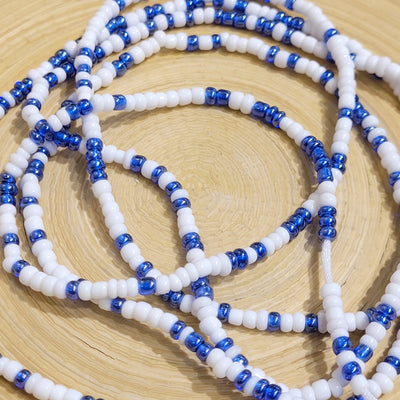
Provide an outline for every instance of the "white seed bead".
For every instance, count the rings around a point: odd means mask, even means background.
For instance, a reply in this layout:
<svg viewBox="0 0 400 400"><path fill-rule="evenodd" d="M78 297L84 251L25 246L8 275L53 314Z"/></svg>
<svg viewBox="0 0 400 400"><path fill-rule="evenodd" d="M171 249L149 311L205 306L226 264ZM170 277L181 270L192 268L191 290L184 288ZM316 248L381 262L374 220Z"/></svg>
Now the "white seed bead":
<svg viewBox="0 0 400 400"><path fill-rule="evenodd" d="M48 400L51 392L55 385L51 380L42 377L42 378L37 381L33 389L33 396L40 400Z"/></svg>
<svg viewBox="0 0 400 400"><path fill-rule="evenodd" d="M382 325L377 322L371 322L367 327L365 332L373 337L379 342L384 338L386 334L386 330Z"/></svg>
<svg viewBox="0 0 400 400"><path fill-rule="evenodd" d="M222 327L222 324L220 320L219 320L214 316L210 316L206 318L205 318L200 322L199 327L202 332L207 335L211 335L214 331Z"/></svg>
<svg viewBox="0 0 400 400"><path fill-rule="evenodd" d="M281 319L280 328L282 332L288 332L292 331L293 327L293 317L291 314L287 313L283 313L282 315L281 313Z"/></svg>
<svg viewBox="0 0 400 400"><path fill-rule="evenodd" d="M245 328L253 329L256 327L257 321L257 312L250 310L246 310L245 312L244 310L243 321L243 326L247 327Z"/></svg>
<svg viewBox="0 0 400 400"><path fill-rule="evenodd" d="M392 391L394 386L393 382L389 377L382 373L377 372L379 373L374 374L372 378L379 386L383 394L386 394Z"/></svg>
<svg viewBox="0 0 400 400"><path fill-rule="evenodd" d="M227 369L226 376L232 383L235 380L239 373L243 371L245 368L241 363L235 362Z"/></svg>
<svg viewBox="0 0 400 400"><path fill-rule="evenodd" d="M303 332L305 327L305 318L304 314L300 313L297 313L293 314L293 331L299 333L299 332Z"/></svg>
<svg viewBox="0 0 400 400"><path fill-rule="evenodd" d="M242 324L243 320L244 313L243 310L232 308L229 315L228 322L233 325L239 326Z"/></svg>
<svg viewBox="0 0 400 400"><path fill-rule="evenodd" d="M213 368L213 372L217 378L222 378L226 377L228 369L232 366L233 362L230 358L226 357L223 358L217 362Z"/></svg>
<svg viewBox="0 0 400 400"><path fill-rule="evenodd" d="M327 400L331 397L331 393L330 388L328 382L324 379L320 379L322 380L318 380L312 384L312 387L315 393L316 400Z"/></svg>
<svg viewBox="0 0 400 400"><path fill-rule="evenodd" d="M261 310L257 312L257 319L256 326L258 330L264 331L267 329L268 325L268 312L265 310Z"/></svg>
<svg viewBox="0 0 400 400"><path fill-rule="evenodd" d="M217 363L220 360L224 358L225 358L225 354L222 350L218 348L215 348L211 350L206 360L207 365L208 365L213 368Z"/></svg>

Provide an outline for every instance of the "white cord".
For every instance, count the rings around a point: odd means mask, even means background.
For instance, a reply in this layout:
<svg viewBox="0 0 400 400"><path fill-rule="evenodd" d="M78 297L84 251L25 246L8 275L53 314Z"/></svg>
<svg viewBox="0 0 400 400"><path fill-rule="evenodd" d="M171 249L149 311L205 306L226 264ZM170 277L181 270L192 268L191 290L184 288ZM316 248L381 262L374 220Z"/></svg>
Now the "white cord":
<svg viewBox="0 0 400 400"><path fill-rule="evenodd" d="M324 240L322 243L322 265L324 273L326 283L331 283L333 282L331 265L331 241L329 240Z"/></svg>

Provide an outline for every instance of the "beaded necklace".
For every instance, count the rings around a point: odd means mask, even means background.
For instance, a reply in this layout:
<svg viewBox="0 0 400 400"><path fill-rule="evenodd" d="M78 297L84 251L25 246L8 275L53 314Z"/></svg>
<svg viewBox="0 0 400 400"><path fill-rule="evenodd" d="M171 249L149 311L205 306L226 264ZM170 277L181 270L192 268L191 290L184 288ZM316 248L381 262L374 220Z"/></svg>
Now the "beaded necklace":
<svg viewBox="0 0 400 400"><path fill-rule="evenodd" d="M358 325L364 326L369 316L365 346L354 351L347 337L348 325L341 310L340 287L332 282L330 271L330 241L335 235L335 204L332 170L338 180L344 168L347 134L352 119L357 124L363 124L364 135L383 158L383 164L391 173L391 184L397 182L395 150L387 141L383 131L376 128L377 122L359 103L354 103L354 91L350 83L352 75L344 62L342 77L339 70L339 82L346 90L339 89L339 119L336 136L338 140L333 146L334 157L329 161L321 143L276 109L261 102L255 103L252 97L213 88L187 90L157 94L101 96L91 99L91 89L103 82L107 87L115 75L122 76L133 61L126 52L113 64L105 64L94 82L90 76L92 52L90 42L92 33L86 31L78 45L78 54L75 58L77 92L47 123L37 112L46 94L45 84L51 88L66 78L72 67L68 64L53 71L50 64L42 66L43 79L32 71L31 79L43 82L34 85L23 115L32 129L29 140L24 141L21 150L14 154L6 168L8 174L2 175L3 192L3 222L4 266L24 283L45 294L99 302L100 307L159 327L184 344L211 367L218 378L226 376L234 382L236 388L257 398L327 398L332 394L338 396L341 387L349 380L357 398L373 398L389 388L392 368L398 368L397 357L392 354L383 362L374 382L367 384L360 372L375 346L370 338L380 339L395 314L397 303L395 288L387 293L377 308L360 317ZM191 98L196 102L229 106L286 130L314 161L320 185L316 200L311 198L305 207L300 208L269 237L246 248L227 253L206 262L191 213L186 212L190 205L186 192L166 169L131 151L122 153L111 147L105 149L105 156L151 179L170 195L173 208L177 214L182 242L187 252L187 266L166 278L141 257L125 227L107 183L101 152L103 147L97 118L92 113L93 106L97 111L130 108L140 111L166 105L188 104ZM221 328L218 320L231 319L233 324L254 325L254 314L247 314L245 323L241 312L226 305L217 307L212 302L212 290L208 280L199 278L245 268L249 260L261 259L295 237L317 211L320 219L320 236L323 241L323 261L327 283L322 292L328 320L327 330L332 334L334 351L340 368L334 372L332 381L321 380L299 391L286 389L284 385L276 385L260 371L252 369ZM49 156L55 154L56 147L44 139L63 147L85 152L95 196L99 198L110 234L123 257L136 272L139 280L99 282L96 286L87 281L82 281L57 264L39 218L41 211L37 203L39 189L35 180L40 179ZM163 26L163 16L148 8L138 14L137 28L120 32L103 45L107 50L108 42L120 51L130 40L136 31L143 37L153 32L155 39L146 41L133 50L133 60L141 60L155 52L162 45L190 51L223 45L230 52L245 46L237 35L192 36L155 34L154 23ZM11 209L16 191L12 175L19 176L19 169L26 169L26 174L21 182L23 193L21 207L27 215L26 230L44 273L39 272L20 258L17 249L18 238L14 232ZM23 370L20 365L2 357L3 375L39 398L65 396L60 398L90 398L73 391L60 394L63 389L53 387L49 381ZM173 316L142 302L124 301L125 293L130 296L160 294L173 305L185 308L201 320L200 329L214 341L215 348L205 343L202 337ZM265 47L253 41L249 49L261 58L280 67L286 66L295 70L300 58L297 54L280 51L276 46ZM282 28L284 23L266 26L266 21L262 29L271 31L272 37L289 42L297 37L293 28ZM310 68L303 66L305 72L331 90L328 83L334 81L331 73L312 63ZM273 331L280 328L280 314L263 312L257 319L258 324ZM178 11L172 15L175 26L207 18L199 13ZM84 142L61 127L80 117L83 124ZM316 316L298 317L292 322L312 330L316 329ZM234 14L213 11L212 15L228 25L238 20L243 21ZM324 39L327 43L340 37L328 22L324 22ZM196 300L178 292L191 283ZM117 3L109 2L110 17L117 18ZM342 54L339 45L331 49L334 60ZM12 99L4 94L2 107L5 112ZM243 12L244 3L223 6ZM290 326L290 319L284 318L284 331ZM15 90L25 91L30 80ZM344 54L345 61L351 59L348 49ZM67 47L69 53L74 53L73 46L72 42ZM25 164L30 154L34 154L32 160ZM66 55L61 52L55 57L62 58ZM309 20L319 16L316 11ZM14 91L11 95L16 99L18 94ZM54 275L46 278L45 272Z"/></svg>

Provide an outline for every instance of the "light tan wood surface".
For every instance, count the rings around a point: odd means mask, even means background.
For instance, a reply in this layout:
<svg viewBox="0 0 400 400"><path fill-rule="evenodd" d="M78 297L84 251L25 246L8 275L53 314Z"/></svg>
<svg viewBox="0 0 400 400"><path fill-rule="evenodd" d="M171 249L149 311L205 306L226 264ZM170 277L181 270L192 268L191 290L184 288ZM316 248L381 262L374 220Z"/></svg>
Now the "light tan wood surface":
<svg viewBox="0 0 400 400"><path fill-rule="evenodd" d="M134 114L104 114L101 118L105 142L126 149L131 148L167 167L189 192L195 217L208 255L246 246L271 232L306 199L316 183L311 164L297 147L280 132L226 108L191 107ZM0 270L0 352L58 383L107 400L150 399L242 399L226 379L215 379L207 366L201 364L194 355L160 332L100 310L95 305L52 299L21 286L14 277ZM338 237L333 246L333 278L342 285L345 310L352 312L372 306L378 301L399 260L399 216L386 175L373 151L365 143L357 129L353 129L347 173L338 190ZM224 51L187 53L164 50L129 72L102 92L123 94L201 86L240 90L283 110L329 146L332 141L337 109L336 101L307 78L276 69L251 56L231 54ZM128 278L131 272L122 260L109 237L90 187L83 156L63 150L47 165L42 185L41 203L45 211L45 228L60 262L82 277L93 280ZM212 278L216 300L228 302L238 308L284 312L318 312L321 308L319 290L323 277L319 266L320 248L315 221L299 237L262 263L227 278ZM67 41L79 37L89 19L100 5L101 1L12 1L0 0L0 90L8 90L33 67L37 67ZM164 194L142 178L112 164L107 170L128 228L145 257L163 272L170 273L185 262L173 214ZM331 341L326 335L280 334L227 326L227 330L253 365L290 387L301 387L321 378L328 378L334 367ZM370 50L400 63L398 51L400 1L319 0L318 4L341 32L360 41ZM399 103L386 84L359 72L357 90L364 104L380 118L390 137L399 147ZM0 161L1 169L28 131L17 109L10 112L0 123ZM70 83L54 90L42 111L46 116L55 111L74 85ZM30 397L2 378L0 386L0 399L26 399ZM369 377L395 337L398 329L394 325L367 371ZM215 33L231 30L220 26L199 26L189 31ZM21 233L24 257L37 266L25 238ZM399 399L400 383L396 381L393 393L383 396L384 400ZM194 319L179 313L180 318L198 328ZM150 299L152 304L170 310L158 299ZM234 32L248 37L245 31Z"/></svg>

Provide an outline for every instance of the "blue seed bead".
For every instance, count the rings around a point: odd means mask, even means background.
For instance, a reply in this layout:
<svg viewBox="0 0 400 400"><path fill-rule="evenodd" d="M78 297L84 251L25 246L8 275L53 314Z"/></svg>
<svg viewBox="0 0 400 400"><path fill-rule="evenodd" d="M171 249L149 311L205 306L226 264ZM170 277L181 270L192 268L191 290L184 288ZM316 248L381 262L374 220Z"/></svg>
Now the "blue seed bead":
<svg viewBox="0 0 400 400"><path fill-rule="evenodd" d="M197 35L191 35L187 37L187 51L190 52L195 51L199 49L199 39Z"/></svg>
<svg viewBox="0 0 400 400"><path fill-rule="evenodd" d="M307 136L302 140L300 148L305 152L306 152L307 148L313 143L317 140L314 136Z"/></svg>
<svg viewBox="0 0 400 400"><path fill-rule="evenodd" d="M122 110L126 108L127 101L125 96L121 95L113 95L114 103L114 110Z"/></svg>
<svg viewBox="0 0 400 400"><path fill-rule="evenodd" d="M92 69L90 65L86 64L81 64L77 67L76 72L79 73L77 72L82 72L91 73Z"/></svg>
<svg viewBox="0 0 400 400"><path fill-rule="evenodd" d="M145 296L154 294L156 290L156 280L150 277L146 277L139 280L138 285L138 290L139 294Z"/></svg>
<svg viewBox="0 0 400 400"><path fill-rule="evenodd" d="M178 198L172 202L172 210L175 212L183 208L190 208L191 204L189 199L187 198Z"/></svg>
<svg viewBox="0 0 400 400"><path fill-rule="evenodd" d="M244 29L246 26L247 15L245 14L236 14L234 17L233 22L233 26L236 28L240 29Z"/></svg>
<svg viewBox="0 0 400 400"><path fill-rule="evenodd" d="M228 257L231 263L232 269L233 270L237 268L237 259L236 255L232 252L230 251L225 252L225 253Z"/></svg>
<svg viewBox="0 0 400 400"><path fill-rule="evenodd" d="M298 60L299 60L300 56L296 53L291 53L288 58L287 63L287 67L291 69L294 69Z"/></svg>
<svg viewBox="0 0 400 400"><path fill-rule="evenodd" d="M335 207L331 206L322 206L318 211L318 215L319 217L330 216L336 216L337 212Z"/></svg>
<svg viewBox="0 0 400 400"><path fill-rule="evenodd" d="M98 62L102 60L105 56L106 54L103 48L99 46L96 46L94 50L94 55L95 55Z"/></svg>
<svg viewBox="0 0 400 400"><path fill-rule="evenodd" d="M126 233L127 234L122 234L118 236L115 240L115 244L118 250L121 250L126 244L134 242L133 241L132 237L130 234Z"/></svg>
<svg viewBox="0 0 400 400"><path fill-rule="evenodd" d="M237 0L234 7L234 11L238 12L239 13L244 13L248 5L248 2L244 0Z"/></svg>
<svg viewBox="0 0 400 400"><path fill-rule="evenodd" d="M93 396L87 395L86 395L82 397L81 396L80 400L96 400Z"/></svg>
<svg viewBox="0 0 400 400"><path fill-rule="evenodd" d="M282 38L282 43L290 45L291 43L291 37L295 31L295 30L291 28L286 30Z"/></svg>
<svg viewBox="0 0 400 400"><path fill-rule="evenodd" d="M293 6L296 0L286 0L285 3L285 7L290 10L293 10Z"/></svg>
<svg viewBox="0 0 400 400"><path fill-rule="evenodd" d="M172 339L178 340L180 336L181 333L186 326L186 324L182 321L179 320L173 324L170 330L170 335Z"/></svg>
<svg viewBox="0 0 400 400"><path fill-rule="evenodd" d="M273 20L277 22L281 22L283 18L284 18L286 14L282 11L281 11L277 13L273 19Z"/></svg>
<svg viewBox="0 0 400 400"><path fill-rule="evenodd" d="M200 240L200 237L198 233L194 232L189 232L183 236L181 240L183 248L187 248L186 247L191 241L196 240ZM193 282L192 286L194 284ZM208 284L208 281L207 282Z"/></svg>
<svg viewBox="0 0 400 400"><path fill-rule="evenodd" d="M198 347L196 351L196 355L199 359L200 361L205 362L209 354L213 348L214 347L210 344L205 342L206 343L203 343Z"/></svg>
<svg viewBox="0 0 400 400"><path fill-rule="evenodd" d="M75 88L83 87L87 87L92 88L92 84L90 80L88 79L81 79L77 81L75 86L77 87Z"/></svg>
<svg viewBox="0 0 400 400"><path fill-rule="evenodd" d="M376 311L373 316L373 321L377 322L383 326L386 330L390 328L391 324L391 322L389 318L386 315L379 311Z"/></svg>
<svg viewBox="0 0 400 400"><path fill-rule="evenodd" d="M304 19L300 17L294 17L291 22L291 27L296 30L302 30L304 25Z"/></svg>
<svg viewBox="0 0 400 400"><path fill-rule="evenodd" d="M9 194L14 196L18 193L18 189L16 185L12 183L0 183L0 193L3 194Z"/></svg>
<svg viewBox="0 0 400 400"><path fill-rule="evenodd" d="M39 145L43 144L45 140L45 135L39 132L35 129L34 129L30 131L29 134L30 139L36 144Z"/></svg>
<svg viewBox="0 0 400 400"><path fill-rule="evenodd" d="M368 318L369 322L372 322L374 319L374 314L376 313L376 309L373 307L369 307L371 308L368 308L365 312Z"/></svg>
<svg viewBox="0 0 400 400"><path fill-rule="evenodd" d="M389 320L393 321L397 316L397 314L395 308L390 305L385 303L380 303L376 308L376 310L382 313L387 316Z"/></svg>
<svg viewBox="0 0 400 400"><path fill-rule="evenodd" d="M97 159L93 159L87 162L87 170L89 174L91 174L96 171L100 171L104 170L105 166L105 164L103 160L99 158Z"/></svg>
<svg viewBox="0 0 400 400"><path fill-rule="evenodd" d="M271 384L266 388L265 395L265 400L276 400L280 397L282 390L279 386L275 384Z"/></svg>
<svg viewBox="0 0 400 400"><path fill-rule="evenodd" d="M396 172L392 172L389 176L389 183L392 187L399 179L400 181L400 171L394 171Z"/></svg>
<svg viewBox="0 0 400 400"><path fill-rule="evenodd" d="M335 228L331 227L324 227L320 229L318 233L320 240L328 240L332 241L335 240L337 233Z"/></svg>
<svg viewBox="0 0 400 400"><path fill-rule="evenodd" d="M264 400L266 390L269 385L269 381L265 379L260 379L255 385L252 393L253 397L257 400Z"/></svg>
<svg viewBox="0 0 400 400"><path fill-rule="evenodd" d="M122 39L124 43L124 47L126 47L130 45L131 43L131 38L127 31L123 30L124 29L120 29L117 31L117 35ZM149 21L147 25L150 34L154 33L154 32L157 28L157 27L154 21ZM126 67L124 63L125 69Z"/></svg>
<svg viewBox="0 0 400 400"><path fill-rule="evenodd" d="M205 1L203 0L194 0L194 7L197 8L204 8L205 6Z"/></svg>
<svg viewBox="0 0 400 400"><path fill-rule="evenodd" d="M357 358L359 358L361 361L366 362L371 358L373 354L373 350L368 346L364 344L359 344L359 345L355 347L354 352Z"/></svg>
<svg viewBox="0 0 400 400"><path fill-rule="evenodd" d="M182 188L182 185L177 181L172 181L174 182L170 182L165 188L165 191L168 196L171 196L173 192Z"/></svg>
<svg viewBox="0 0 400 400"><path fill-rule="evenodd" d="M66 286L65 293L68 299L73 300L77 300L79 299L78 292L78 288L80 281L78 280L76 281L72 281L68 282Z"/></svg>
<svg viewBox="0 0 400 400"><path fill-rule="evenodd" d="M8 233L4 235L3 234L1 244L2 242L2 248L4 248L9 244L19 244L19 238L17 234L12 233Z"/></svg>
<svg viewBox="0 0 400 400"><path fill-rule="evenodd" d="M333 228L336 224L336 220L335 217L331 216L324 216L319 218L319 226L322 227L329 226L333 226Z"/></svg>
<svg viewBox="0 0 400 400"><path fill-rule="evenodd" d="M67 78L71 78L75 76L76 71L74 66L72 63L68 62L65 62L60 65L60 66L65 72L67 76Z"/></svg>
<svg viewBox="0 0 400 400"><path fill-rule="evenodd" d="M318 140L316 140L312 142L308 144L308 145L306 148L306 154L311 157L312 157L312 154L318 149L323 149L323 144Z"/></svg>
<svg viewBox="0 0 400 400"><path fill-rule="evenodd" d="M252 376L250 371L248 369L244 369L246 370L241 371L236 377L234 381L234 385L237 390L241 391L244 387L247 382L251 377Z"/></svg>
<svg viewBox="0 0 400 400"><path fill-rule="evenodd" d="M265 17L259 17L256 22L255 27L255 31L258 33L262 33L264 28L264 26L267 21Z"/></svg>
<svg viewBox="0 0 400 400"><path fill-rule="evenodd" d="M217 90L215 88L211 87L207 87L205 91L205 104L210 105L214 105L216 101Z"/></svg>
<svg viewBox="0 0 400 400"><path fill-rule="evenodd" d="M230 91L221 89L222 90L218 90L216 96L216 105L219 106L228 106L230 96L231 92Z"/></svg>
<svg viewBox="0 0 400 400"><path fill-rule="evenodd" d="M336 29L330 28L332 29L329 29L324 33L323 38L325 43L327 43L328 40L333 36L339 34L339 33Z"/></svg>
<svg viewBox="0 0 400 400"><path fill-rule="evenodd" d="M88 162L92 160L98 161L101 160L101 151L95 150L90 150L86 152L85 157L86 161Z"/></svg>
<svg viewBox="0 0 400 400"><path fill-rule="evenodd" d="M194 292L200 288L205 286L209 286L209 279L206 275L206 277L199 278L191 284L191 290Z"/></svg>
<svg viewBox="0 0 400 400"><path fill-rule="evenodd" d="M164 14L165 13L164 8L162 5L157 3L153 5L153 9L155 14L155 16L160 14ZM201 5L200 7L202 7Z"/></svg>
<svg viewBox="0 0 400 400"><path fill-rule="evenodd" d="M31 99L28 99L24 102L23 107L30 105L31 105L35 106L40 112L42 106L41 103L38 99L34 98L29 98Z"/></svg>
<svg viewBox="0 0 400 400"><path fill-rule="evenodd" d="M268 21L264 24L263 33L264 35L268 36L272 36L272 32L275 27L277 23L278 22L272 21ZM272 46L274 47L278 47L279 46ZM279 52L279 47L278 49Z"/></svg>
<svg viewBox="0 0 400 400"><path fill-rule="evenodd" d="M252 116L256 118L264 119L267 109L268 111L269 105L263 102L258 101L254 103L254 104L251 111Z"/></svg>
<svg viewBox="0 0 400 400"><path fill-rule="evenodd" d="M33 81L29 78L24 78L22 81L22 82L26 87L26 89L28 92L31 91L33 85Z"/></svg>
<svg viewBox="0 0 400 400"><path fill-rule="evenodd" d="M280 123L281 121L285 116L286 115L285 112L281 111L279 111L273 115L272 124L275 128L279 128L280 127Z"/></svg>
<svg viewBox="0 0 400 400"><path fill-rule="evenodd" d="M371 127L364 128L362 132L362 137L367 140L368 140L368 137L369 133L376 129L376 127L374 126L369 126Z"/></svg>
<svg viewBox="0 0 400 400"><path fill-rule="evenodd" d="M240 248L238 248L233 251L236 256L237 262L237 268L240 270L242 270L246 268L248 264L248 256L245 250Z"/></svg>
<svg viewBox="0 0 400 400"><path fill-rule="evenodd" d="M334 76L334 75L333 71L329 70L327 70L321 75L320 80L320 82L322 86L325 86Z"/></svg>
<svg viewBox="0 0 400 400"><path fill-rule="evenodd" d="M155 13L153 8L150 6L145 6L144 8L145 14L146 12L147 19L153 19L155 17Z"/></svg>
<svg viewBox="0 0 400 400"><path fill-rule="evenodd" d="M81 115L86 115L92 112L93 108L92 103L87 99L81 99L77 104L78 109Z"/></svg>
<svg viewBox="0 0 400 400"><path fill-rule="evenodd" d="M103 170L96 170L91 173L90 178L91 183L93 183L93 184L101 180L107 180L108 176L106 172Z"/></svg>
<svg viewBox="0 0 400 400"><path fill-rule="evenodd" d="M125 64L126 68L130 68L134 63L134 59L132 55L126 51L119 56L119 60Z"/></svg>
<svg viewBox="0 0 400 400"><path fill-rule="evenodd" d="M111 311L117 314L121 314L121 311L122 307L126 300L123 298L118 297L111 300L111 304L110 307Z"/></svg>
<svg viewBox="0 0 400 400"><path fill-rule="evenodd" d="M379 147L382 143L387 142L387 138L385 136L381 135L376 137L372 140L371 144L374 151L377 151Z"/></svg>
<svg viewBox="0 0 400 400"><path fill-rule="evenodd" d="M330 168L326 167L322 167L324 168L320 168L317 172L317 177L318 183L321 183L325 181L333 181L333 176Z"/></svg>
<svg viewBox="0 0 400 400"><path fill-rule="evenodd" d="M353 120L356 125L360 125L365 118L369 115L369 112L361 107L353 112Z"/></svg>
<svg viewBox="0 0 400 400"><path fill-rule="evenodd" d="M24 95L21 90L13 88L9 92L13 97L16 103L19 104L25 99Z"/></svg>
<svg viewBox="0 0 400 400"><path fill-rule="evenodd" d="M6 114L11 107L9 103L4 97L0 97L0 108L1 106Z"/></svg>
<svg viewBox="0 0 400 400"><path fill-rule="evenodd" d="M293 224L297 228L298 232L301 232L305 228L307 224L305 220L301 215L297 214L293 214L292 217L291 215L287 221L287 222Z"/></svg>
<svg viewBox="0 0 400 400"><path fill-rule="evenodd" d="M280 50L281 49L277 46L271 46L267 52L266 58L266 62L271 63L273 63L276 55ZM265 32L265 29L264 30Z"/></svg>
<svg viewBox="0 0 400 400"><path fill-rule="evenodd" d="M178 309L185 295L183 291L179 291L175 292L172 292L171 296L170 294L169 302L172 307L173 308Z"/></svg>
<svg viewBox="0 0 400 400"><path fill-rule="evenodd" d="M279 111L277 107L273 106L267 109L264 119L264 122L273 124L273 121L275 114Z"/></svg>
<svg viewBox="0 0 400 400"><path fill-rule="evenodd" d="M213 7L218 8L222 8L224 4L224 0L212 0Z"/></svg>
<svg viewBox="0 0 400 400"><path fill-rule="evenodd" d="M227 337L223 339L216 344L215 347L220 349L224 351L225 352L234 345L233 339L229 337Z"/></svg>
<svg viewBox="0 0 400 400"><path fill-rule="evenodd" d="M122 11L124 9L126 5L124 0L114 0L117 4L119 7L120 11Z"/></svg>
<svg viewBox="0 0 400 400"><path fill-rule="evenodd" d="M41 153L45 154L47 158L50 158L51 157L50 152L46 147L42 147L42 146L37 149L37 153Z"/></svg>
<svg viewBox="0 0 400 400"><path fill-rule="evenodd" d="M213 289L209 286L202 286L195 291L195 298L206 297L210 298L212 301L214 298Z"/></svg>
<svg viewBox="0 0 400 400"><path fill-rule="evenodd" d="M359 364L357 362L353 361L344 365L342 369L342 376L345 380L350 381L355 375L359 375L361 372L361 368Z"/></svg>
<svg viewBox="0 0 400 400"><path fill-rule="evenodd" d="M140 155L136 155L132 157L130 164L130 169L134 172L140 172L143 165L147 159L146 158L146 157Z"/></svg>
<svg viewBox="0 0 400 400"><path fill-rule="evenodd" d="M203 344L205 340L204 339L200 334L196 332L192 332L186 337L184 342L186 347L191 351L194 352L196 352L199 347L199 346Z"/></svg>
<svg viewBox="0 0 400 400"><path fill-rule="evenodd" d="M313 333L318 332L318 317L316 314L312 313L306 315L305 324L305 332L308 333Z"/></svg>
<svg viewBox="0 0 400 400"><path fill-rule="evenodd" d="M5 204L11 204L15 206L16 204L15 196L8 194L2 194L4 195L0 195L0 205Z"/></svg>
<svg viewBox="0 0 400 400"><path fill-rule="evenodd" d="M166 16L168 25L168 29L173 29L175 26L174 22L174 18L172 14L168 13L164 16Z"/></svg>
<svg viewBox="0 0 400 400"><path fill-rule="evenodd" d="M189 11L186 14L186 25L187 27L191 27L194 26L194 17L193 12Z"/></svg>
<svg viewBox="0 0 400 400"><path fill-rule="evenodd" d="M26 369L23 369L17 373L14 379L14 385L19 389L24 389L26 382L31 375L31 373L30 371Z"/></svg>
<svg viewBox="0 0 400 400"><path fill-rule="evenodd" d="M217 318L223 323L224 323L228 322L231 306L227 303L221 303L218 310Z"/></svg>
<svg viewBox="0 0 400 400"><path fill-rule="evenodd" d="M74 135L70 135L68 143L68 149L72 151L78 151L82 140L82 137L81 136L77 134L72 134Z"/></svg>
<svg viewBox="0 0 400 400"><path fill-rule="evenodd" d="M22 269L28 265L30 264L27 261L23 260L17 260L19 261L14 262L12 266L11 271L14 276L18 278Z"/></svg>
<svg viewBox="0 0 400 400"><path fill-rule="evenodd" d="M245 367L248 365L248 361L246 357L244 355L240 354L239 354L232 358L233 363L234 362L237 362L241 364Z"/></svg>
<svg viewBox="0 0 400 400"><path fill-rule="evenodd" d="M228 12L223 12L221 20L221 24L227 26L233 26L234 16L235 18L235 14L236 13L227 11Z"/></svg>
<svg viewBox="0 0 400 400"><path fill-rule="evenodd" d="M280 329L280 325L281 317L279 313L277 312L270 312L268 316L268 323L267 330L270 331L276 331Z"/></svg>
<svg viewBox="0 0 400 400"><path fill-rule="evenodd" d="M340 337L335 338L332 344L332 348L335 354L337 355L344 351L351 350L353 350L353 346L351 341L349 337L344 336L340 336Z"/></svg>
<svg viewBox="0 0 400 400"><path fill-rule="evenodd" d="M152 182L156 184L158 184L158 181L161 175L167 171L166 167L162 166L158 166L152 171L151 178Z"/></svg>
<svg viewBox="0 0 400 400"><path fill-rule="evenodd" d="M37 229L37 230L32 231L30 235L29 234L29 239L32 244L35 243L40 240L48 238L45 232L41 229Z"/></svg>
<svg viewBox="0 0 400 400"><path fill-rule="evenodd" d="M30 90L27 85L20 81L16 81L14 85L14 88L20 90L22 93L24 98L30 91Z"/></svg>
<svg viewBox="0 0 400 400"><path fill-rule="evenodd" d="M55 144L59 147L67 147L68 145L70 135L64 130L60 130L62 131L54 132L53 136L53 140Z"/></svg>
<svg viewBox="0 0 400 400"><path fill-rule="evenodd" d="M54 88L58 83L58 80L57 75L51 72L43 76L43 78L47 80L50 89Z"/></svg>
<svg viewBox="0 0 400 400"><path fill-rule="evenodd" d="M153 269L153 266L151 262L145 261L144 260L136 269L136 274L139 279L146 277L146 276L151 269Z"/></svg>
<svg viewBox="0 0 400 400"><path fill-rule="evenodd" d="M265 259L267 255L267 250L264 244L260 242L255 242L250 245L251 249L252 248L256 251L257 255L257 261L261 261Z"/></svg>
<svg viewBox="0 0 400 400"><path fill-rule="evenodd" d="M396 357L392 356L389 356L385 358L384 362L385 362L391 365L395 369L397 374L399 375L400 373L400 359Z"/></svg>
<svg viewBox="0 0 400 400"><path fill-rule="evenodd" d="M216 34L213 34L212 37L213 49L217 49L221 47L221 39L220 35Z"/></svg>
<svg viewBox="0 0 400 400"><path fill-rule="evenodd" d="M351 119L353 118L353 110L349 108L340 108L338 112L338 118L343 118L343 117Z"/></svg>
<svg viewBox="0 0 400 400"><path fill-rule="evenodd" d="M201 241L199 240L190 240L185 247L185 250L188 251L195 248L200 248L198 249L204 250L204 247Z"/></svg>
<svg viewBox="0 0 400 400"><path fill-rule="evenodd" d="M78 108L75 104L71 104L66 107L65 108L71 120L72 121L77 120L79 117L80 119L80 113Z"/></svg>
<svg viewBox="0 0 400 400"><path fill-rule="evenodd" d="M0 174L0 182L3 183L10 183L15 184L16 182L15 178L10 174L5 172Z"/></svg>
<svg viewBox="0 0 400 400"><path fill-rule="evenodd" d="M281 227L283 227L289 234L289 239L292 240L298 235L299 231L298 227L294 224L287 221L286 221L282 223Z"/></svg>

